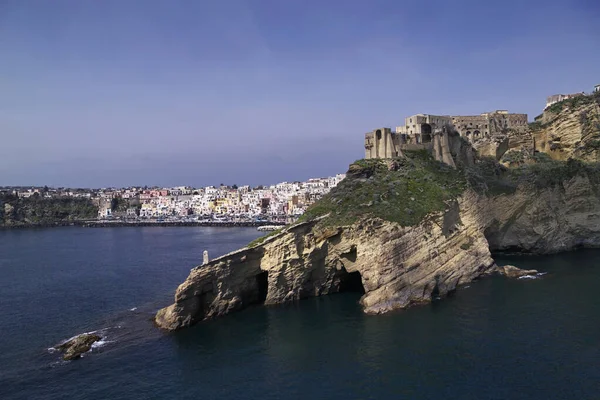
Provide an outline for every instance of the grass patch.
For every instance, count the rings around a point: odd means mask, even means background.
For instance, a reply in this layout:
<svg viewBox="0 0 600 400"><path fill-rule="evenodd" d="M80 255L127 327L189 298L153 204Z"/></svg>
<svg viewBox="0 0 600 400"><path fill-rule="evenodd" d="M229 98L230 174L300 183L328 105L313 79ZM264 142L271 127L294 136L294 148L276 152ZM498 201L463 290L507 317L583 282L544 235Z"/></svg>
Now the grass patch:
<svg viewBox="0 0 600 400"><path fill-rule="evenodd" d="M434 160L427 151L405 151L405 157L392 160L381 160L377 159L359 160L352 164L348 170L346 179L318 202L312 205L299 220L304 221L327 215L329 215L317 224L321 227L350 225L362 217L376 217L406 226L416 225L429 213L445 210L447 201L456 198L463 192L467 185L464 173Z"/></svg>
<svg viewBox="0 0 600 400"><path fill-rule="evenodd" d="M263 243L266 239L279 233L283 230L283 227L276 230L270 232L254 240L247 245L247 247L254 247L259 245Z"/></svg>

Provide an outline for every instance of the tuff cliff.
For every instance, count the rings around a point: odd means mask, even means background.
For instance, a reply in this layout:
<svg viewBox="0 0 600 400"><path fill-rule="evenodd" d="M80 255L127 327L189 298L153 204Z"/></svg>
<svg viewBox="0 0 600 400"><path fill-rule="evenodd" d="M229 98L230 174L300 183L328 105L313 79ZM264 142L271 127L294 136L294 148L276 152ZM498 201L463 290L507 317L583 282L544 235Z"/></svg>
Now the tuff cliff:
<svg viewBox="0 0 600 400"><path fill-rule="evenodd" d="M500 129L493 135L473 140L473 147L480 156L492 157L506 165L515 166L529 162L537 154L543 154L551 159L565 161L571 158L592 162L600 161L600 91L587 95L582 95L556 103L549 107L525 128L515 129Z"/></svg>
<svg viewBox="0 0 600 400"><path fill-rule="evenodd" d="M540 116L536 117L536 121L530 125L532 129L532 135L535 145L535 150L546 153L552 158L558 160L566 160L570 158L576 158L587 161L600 161L600 91L590 95L583 95L559 102L546 109Z"/></svg>
<svg viewBox="0 0 600 400"><path fill-rule="evenodd" d="M27 198L20 198L14 195L0 194L0 228L8 227L37 226L49 226L65 224L81 220L96 218L98 214L98 208L93 202L88 199L76 198L47 198L37 195Z"/></svg>
<svg viewBox="0 0 600 400"><path fill-rule="evenodd" d="M174 304L159 311L155 319L158 326L172 331L203 320L221 316L253 304L274 304L349 290L363 291L361 303L367 313L380 313L442 297L461 285L496 270L491 251L503 250L545 253L566 250L581 246L599 246L600 242L600 171L597 166L574 161L564 162L548 161L510 169L486 158L471 163L464 142L452 135L448 145L457 168L435 161L427 152L407 152L403 158L391 160L362 160L350 166L346 179L306 213L304 221L252 245L195 268L177 290Z"/></svg>
<svg viewBox="0 0 600 400"><path fill-rule="evenodd" d="M507 145L500 147L486 146L482 144L475 144L482 155L493 156L496 150L496 158L506 165L514 166L529 162L538 155L556 160L565 161L572 158L590 162L600 162L600 91L589 95L582 95L553 104L536 117L534 122L529 124L528 129L521 131L506 131Z"/></svg>

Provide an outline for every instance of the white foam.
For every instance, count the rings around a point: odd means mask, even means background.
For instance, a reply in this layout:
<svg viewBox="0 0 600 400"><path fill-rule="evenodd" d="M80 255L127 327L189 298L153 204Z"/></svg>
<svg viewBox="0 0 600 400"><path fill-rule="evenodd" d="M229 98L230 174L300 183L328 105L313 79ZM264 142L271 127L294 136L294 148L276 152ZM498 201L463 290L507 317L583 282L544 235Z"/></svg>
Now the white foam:
<svg viewBox="0 0 600 400"><path fill-rule="evenodd" d="M97 349L105 346L107 344L112 343L115 341L111 341L104 339L106 338L102 338L101 340L94 342L91 346L91 350Z"/></svg>
<svg viewBox="0 0 600 400"><path fill-rule="evenodd" d="M57 347L70 341L80 336L87 334L94 334L101 331L102 330L93 330L95 331L86 332L78 334L60 342L56 347Z"/></svg>
<svg viewBox="0 0 600 400"><path fill-rule="evenodd" d="M538 279L538 277L534 275L525 275L518 278L519 279Z"/></svg>
<svg viewBox="0 0 600 400"><path fill-rule="evenodd" d="M540 272L535 275L537 276L542 276L547 274L549 272Z"/></svg>
<svg viewBox="0 0 600 400"><path fill-rule="evenodd" d="M470 285L466 285L468 286L464 286L463 289L464 289L470 288Z"/></svg>
<svg viewBox="0 0 600 400"><path fill-rule="evenodd" d="M131 311L136 311L137 309L137 307L134 307L129 310Z"/></svg>

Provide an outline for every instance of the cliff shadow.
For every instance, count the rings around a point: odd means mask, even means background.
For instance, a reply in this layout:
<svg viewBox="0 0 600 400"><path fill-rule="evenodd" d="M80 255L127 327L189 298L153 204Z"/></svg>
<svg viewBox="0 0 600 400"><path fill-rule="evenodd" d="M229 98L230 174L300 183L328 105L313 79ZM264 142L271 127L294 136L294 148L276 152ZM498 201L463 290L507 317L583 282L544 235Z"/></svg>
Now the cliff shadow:
<svg viewBox="0 0 600 400"><path fill-rule="evenodd" d="M350 292L364 294L366 293L365 288L364 288L361 275L359 271L347 272L343 267L340 277L339 293Z"/></svg>
<svg viewBox="0 0 600 400"><path fill-rule="evenodd" d="M257 292L257 296L256 303L260 304L264 304L267 297L268 291L268 271L264 271L255 276Z"/></svg>
<svg viewBox="0 0 600 400"><path fill-rule="evenodd" d="M362 280L362 277L359 271L348 272L347 267L352 267L356 263L357 257L357 249L354 244L348 251L339 255L343 265L339 274L340 279L339 292L353 292L362 294L366 293Z"/></svg>
<svg viewBox="0 0 600 400"><path fill-rule="evenodd" d="M241 287L239 294L244 306L257 305L263 305L266 300L268 292L268 271L262 271L255 275L247 277Z"/></svg>

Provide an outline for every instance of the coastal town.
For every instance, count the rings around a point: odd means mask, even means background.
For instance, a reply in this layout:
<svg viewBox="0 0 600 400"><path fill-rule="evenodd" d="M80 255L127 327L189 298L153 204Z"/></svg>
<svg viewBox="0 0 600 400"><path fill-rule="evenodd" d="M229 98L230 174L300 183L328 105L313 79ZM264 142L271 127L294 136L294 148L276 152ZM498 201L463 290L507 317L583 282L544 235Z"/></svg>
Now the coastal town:
<svg viewBox="0 0 600 400"><path fill-rule="evenodd" d="M231 185L210 186L197 188L186 186L164 188L158 187L142 187L83 189L40 187L0 187L0 194L15 196L22 199L30 198L49 199L86 199L92 202L98 209L96 221L106 223L200 223L212 224L225 223L287 223L293 221L303 214L308 207L327 193L346 177L343 173L330 177L309 179L303 182L284 182L268 186L259 186L255 187Z"/></svg>

